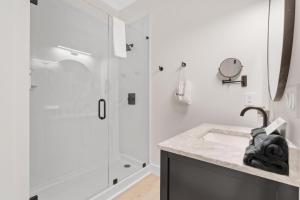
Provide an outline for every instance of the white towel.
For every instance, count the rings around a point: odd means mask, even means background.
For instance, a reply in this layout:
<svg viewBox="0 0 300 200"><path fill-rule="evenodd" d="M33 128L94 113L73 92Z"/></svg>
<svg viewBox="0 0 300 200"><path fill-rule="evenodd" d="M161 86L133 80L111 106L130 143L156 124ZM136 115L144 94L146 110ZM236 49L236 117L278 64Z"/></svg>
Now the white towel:
<svg viewBox="0 0 300 200"><path fill-rule="evenodd" d="M181 69L184 70L180 72L180 75L177 89L176 94L177 97L179 101L186 104L191 105L192 101L192 83L188 80L187 79L185 73L185 69Z"/></svg>
<svg viewBox="0 0 300 200"><path fill-rule="evenodd" d="M185 81L181 80L180 80L178 84L178 87L176 92L176 96L177 96L179 101L183 101L184 97L185 85Z"/></svg>
<svg viewBox="0 0 300 200"><path fill-rule="evenodd" d="M113 43L114 55L117 57L123 58L127 58L126 45L126 27L125 23L121 20L115 17L113 17Z"/></svg>
<svg viewBox="0 0 300 200"><path fill-rule="evenodd" d="M187 81L189 80L185 81L184 88L184 94L182 102L187 103L185 104L191 105L192 101L192 85L191 81Z"/></svg>

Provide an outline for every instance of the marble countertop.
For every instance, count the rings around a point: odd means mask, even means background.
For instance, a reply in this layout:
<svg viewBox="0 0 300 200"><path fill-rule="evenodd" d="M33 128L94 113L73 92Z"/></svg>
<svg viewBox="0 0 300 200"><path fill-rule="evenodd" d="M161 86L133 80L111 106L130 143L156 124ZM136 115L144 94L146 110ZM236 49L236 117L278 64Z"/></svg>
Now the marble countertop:
<svg viewBox="0 0 300 200"><path fill-rule="evenodd" d="M247 166L243 162L243 160L245 149L248 143L244 141L250 141L250 136L251 128L232 126L227 126L211 124L203 124L197 127L165 141L158 145L161 150L210 163L227 168L250 174L294 186L300 187L300 150L289 142L289 155L290 175L286 176L273 173ZM242 142L236 141L235 145L235 141L224 143L216 142L210 139L205 139L208 133L217 133L225 135L232 135L241 137L243 141Z"/></svg>

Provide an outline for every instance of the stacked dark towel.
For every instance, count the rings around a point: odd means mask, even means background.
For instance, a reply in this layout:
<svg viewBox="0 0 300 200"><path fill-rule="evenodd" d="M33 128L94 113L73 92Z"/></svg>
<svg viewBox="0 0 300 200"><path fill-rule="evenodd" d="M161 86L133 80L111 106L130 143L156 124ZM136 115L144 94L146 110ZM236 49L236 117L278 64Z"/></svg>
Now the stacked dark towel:
<svg viewBox="0 0 300 200"><path fill-rule="evenodd" d="M267 135L264 129L254 129L251 134L253 138L250 142L250 145L247 147L244 158L244 163L247 165L264 170L284 175L289 175L289 168L288 157L289 159L288 145L285 139L277 132L270 135Z"/></svg>

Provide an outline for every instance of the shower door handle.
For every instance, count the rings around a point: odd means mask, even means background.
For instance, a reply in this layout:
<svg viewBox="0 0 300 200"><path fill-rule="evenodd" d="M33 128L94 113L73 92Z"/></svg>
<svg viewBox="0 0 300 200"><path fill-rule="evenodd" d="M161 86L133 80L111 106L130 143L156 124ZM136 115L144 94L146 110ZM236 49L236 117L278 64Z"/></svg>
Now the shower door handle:
<svg viewBox="0 0 300 200"><path fill-rule="evenodd" d="M105 99L100 99L98 103L98 115L99 119L103 120L106 119L106 103ZM103 107L103 111L102 113L102 109Z"/></svg>

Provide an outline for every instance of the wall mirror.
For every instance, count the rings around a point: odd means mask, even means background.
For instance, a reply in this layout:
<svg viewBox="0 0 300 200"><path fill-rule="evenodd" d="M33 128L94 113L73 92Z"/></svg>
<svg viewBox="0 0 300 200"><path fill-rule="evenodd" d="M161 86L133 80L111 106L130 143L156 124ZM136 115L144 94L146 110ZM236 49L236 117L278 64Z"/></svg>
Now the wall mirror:
<svg viewBox="0 0 300 200"><path fill-rule="evenodd" d="M295 0L269 0L269 22L268 45L268 74L269 90L270 96L273 101L279 101L282 97L287 83L290 65L292 51L294 30L295 14Z"/></svg>

